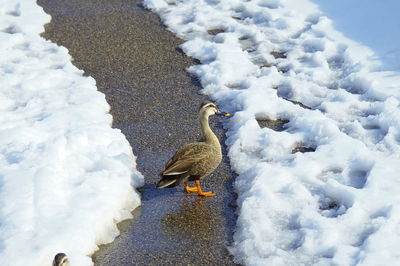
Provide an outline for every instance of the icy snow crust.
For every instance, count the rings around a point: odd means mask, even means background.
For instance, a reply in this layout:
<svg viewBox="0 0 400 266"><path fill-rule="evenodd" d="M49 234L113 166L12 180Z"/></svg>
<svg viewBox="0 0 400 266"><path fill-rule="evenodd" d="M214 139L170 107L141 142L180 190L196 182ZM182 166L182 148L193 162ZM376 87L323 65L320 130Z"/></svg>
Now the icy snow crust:
<svg viewBox="0 0 400 266"><path fill-rule="evenodd" d="M133 189L143 182L142 176L135 169L135 158L125 137L119 130L110 128L112 118L108 113L109 107L103 94L97 91L94 79L82 76L83 72L73 66L67 50L41 38L38 33L43 32L43 25L51 19L34 1L0 0L0 225L0 265L5 266L33 265L42 266L51 265L55 253L62 252L67 253L72 265L84 266L93 264L89 256L97 249L97 245L110 242L118 233L115 223L131 216L130 211L140 204L139 194Z"/></svg>
<svg viewBox="0 0 400 266"><path fill-rule="evenodd" d="M146 0L145 5L159 13L167 26L187 41L181 46L185 53L200 60L201 64L193 66L188 70L200 79L204 92L214 98L224 110L235 114L228 124L227 141L232 168L239 174L235 184L239 196L237 228L231 250L237 262L249 265L394 265L399 263L400 226L400 145L399 72L376 72L378 63L369 60L373 55L373 51L346 38L331 26L331 21L320 12L315 5L306 0L255 0L251 1L229 0ZM270 128L261 126L273 121L282 125Z"/></svg>

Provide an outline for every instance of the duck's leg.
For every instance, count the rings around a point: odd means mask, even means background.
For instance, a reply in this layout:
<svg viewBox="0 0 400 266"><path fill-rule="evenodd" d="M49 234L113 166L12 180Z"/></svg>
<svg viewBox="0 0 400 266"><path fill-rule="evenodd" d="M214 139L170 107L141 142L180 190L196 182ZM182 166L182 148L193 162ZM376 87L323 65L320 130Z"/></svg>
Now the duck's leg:
<svg viewBox="0 0 400 266"><path fill-rule="evenodd" d="M193 192L197 192L197 190L198 192L197 187L190 187L188 184L188 182L184 182L185 187L185 191L188 193Z"/></svg>
<svg viewBox="0 0 400 266"><path fill-rule="evenodd" d="M197 190L197 194L200 196L215 196L216 194L212 192L202 192L202 190L200 184L200 180L196 180L195 182Z"/></svg>

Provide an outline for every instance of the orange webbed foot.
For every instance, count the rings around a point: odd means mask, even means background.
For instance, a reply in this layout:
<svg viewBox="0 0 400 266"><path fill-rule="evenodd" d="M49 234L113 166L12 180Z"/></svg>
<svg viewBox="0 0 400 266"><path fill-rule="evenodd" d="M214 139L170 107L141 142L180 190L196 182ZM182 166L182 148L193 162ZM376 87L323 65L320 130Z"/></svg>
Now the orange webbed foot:
<svg viewBox="0 0 400 266"><path fill-rule="evenodd" d="M200 196L210 197L211 196L216 196L216 194L212 192L198 192L197 194Z"/></svg>
<svg viewBox="0 0 400 266"><path fill-rule="evenodd" d="M188 183L186 181L185 184L185 190L187 193L196 192L198 191L197 187L189 187Z"/></svg>
<svg viewBox="0 0 400 266"><path fill-rule="evenodd" d="M197 192L198 196L206 196L204 197L216 196L216 194L212 192L203 192L200 185L200 180L196 180L195 182L196 184Z"/></svg>

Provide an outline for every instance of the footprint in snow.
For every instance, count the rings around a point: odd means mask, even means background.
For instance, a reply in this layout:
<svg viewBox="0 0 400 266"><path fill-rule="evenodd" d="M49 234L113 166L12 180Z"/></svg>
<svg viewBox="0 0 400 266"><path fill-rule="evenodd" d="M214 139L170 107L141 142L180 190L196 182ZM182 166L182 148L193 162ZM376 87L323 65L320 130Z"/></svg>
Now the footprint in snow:
<svg viewBox="0 0 400 266"><path fill-rule="evenodd" d="M6 33L11 34L15 34L21 32L21 31L17 25L13 24L12 24L7 27L1 30L0 31Z"/></svg>
<svg viewBox="0 0 400 266"><path fill-rule="evenodd" d="M276 9L282 6L282 4L280 0L261 0L258 2L258 6L263 7L265 7L271 9Z"/></svg>
<svg viewBox="0 0 400 266"><path fill-rule="evenodd" d="M21 15L20 4L21 3L17 3L14 7L14 8L5 12L8 15L17 17Z"/></svg>
<svg viewBox="0 0 400 266"><path fill-rule="evenodd" d="M324 40L315 38L316 39L309 39L303 42L302 47L303 45L303 50L307 53L313 53L326 50L325 49L326 40L325 42Z"/></svg>

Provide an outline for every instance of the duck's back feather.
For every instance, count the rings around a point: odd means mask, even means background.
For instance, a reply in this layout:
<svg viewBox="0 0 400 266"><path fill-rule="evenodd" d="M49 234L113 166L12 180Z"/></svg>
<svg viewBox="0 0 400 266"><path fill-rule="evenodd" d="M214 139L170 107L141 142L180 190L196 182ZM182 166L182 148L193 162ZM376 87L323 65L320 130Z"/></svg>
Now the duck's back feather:
<svg viewBox="0 0 400 266"><path fill-rule="evenodd" d="M187 180L191 175L200 178L212 172L218 165L221 160L221 152L213 146L203 142L198 142L196 143L191 143L184 146L176 152L174 156L169 160L160 174L163 178L158 182L157 187L167 187L176 186Z"/></svg>

